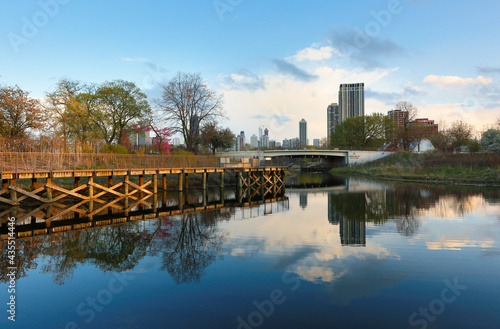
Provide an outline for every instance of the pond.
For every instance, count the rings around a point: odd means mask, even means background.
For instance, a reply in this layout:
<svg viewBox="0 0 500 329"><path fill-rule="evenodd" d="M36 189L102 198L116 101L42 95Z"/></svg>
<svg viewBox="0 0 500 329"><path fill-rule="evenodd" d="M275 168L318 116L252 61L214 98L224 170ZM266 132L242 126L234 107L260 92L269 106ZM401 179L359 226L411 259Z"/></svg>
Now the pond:
<svg viewBox="0 0 500 329"><path fill-rule="evenodd" d="M287 189L285 199L268 203L181 214L77 231L65 232L17 241L18 273L15 282L16 324L8 319L9 279L7 245L2 243L2 279L0 287L4 310L0 322L1 328L366 328L500 328L500 282L500 191L496 189L379 182L365 179L336 177L330 187Z"/></svg>

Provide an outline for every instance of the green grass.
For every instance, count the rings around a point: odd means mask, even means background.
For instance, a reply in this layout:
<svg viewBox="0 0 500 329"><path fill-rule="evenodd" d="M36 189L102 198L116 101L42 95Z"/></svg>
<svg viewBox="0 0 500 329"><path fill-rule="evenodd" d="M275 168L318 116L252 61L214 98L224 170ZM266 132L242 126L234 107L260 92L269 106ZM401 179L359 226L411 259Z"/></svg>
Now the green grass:
<svg viewBox="0 0 500 329"><path fill-rule="evenodd" d="M369 164L335 169L330 172L334 174L360 175L365 176L384 179L393 179L415 181L442 182L460 184L469 184L500 185L500 166L498 163L498 156L489 154L484 155L472 155L468 154L460 155L449 155L438 153L415 154L407 153L402 153L379 160Z"/></svg>

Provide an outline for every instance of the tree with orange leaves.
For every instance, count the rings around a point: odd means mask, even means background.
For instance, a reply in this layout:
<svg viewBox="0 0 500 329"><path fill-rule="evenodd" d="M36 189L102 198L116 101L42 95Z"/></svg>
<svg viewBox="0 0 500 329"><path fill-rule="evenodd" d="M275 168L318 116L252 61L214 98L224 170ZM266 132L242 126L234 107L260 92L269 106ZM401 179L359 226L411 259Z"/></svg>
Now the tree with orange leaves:
<svg viewBox="0 0 500 329"><path fill-rule="evenodd" d="M44 128L47 121L47 117L42 106L38 100L30 97L28 92L23 90L17 86L2 86L0 89L0 135L5 138L16 140L28 137L32 130L40 130Z"/></svg>

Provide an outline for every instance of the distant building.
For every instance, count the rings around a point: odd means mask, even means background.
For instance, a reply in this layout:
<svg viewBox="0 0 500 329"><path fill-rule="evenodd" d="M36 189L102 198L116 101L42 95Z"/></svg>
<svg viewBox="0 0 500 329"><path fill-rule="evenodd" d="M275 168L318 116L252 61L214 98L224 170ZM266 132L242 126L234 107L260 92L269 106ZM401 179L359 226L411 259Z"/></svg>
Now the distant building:
<svg viewBox="0 0 500 329"><path fill-rule="evenodd" d="M318 139L313 139L313 146L314 146L319 148L320 144L320 140Z"/></svg>
<svg viewBox="0 0 500 329"><path fill-rule="evenodd" d="M270 140L269 143L269 148L275 148L276 146L276 141L274 140Z"/></svg>
<svg viewBox="0 0 500 329"><path fill-rule="evenodd" d="M181 145L181 139L178 137L174 137L172 140L172 142L173 146L177 147Z"/></svg>
<svg viewBox="0 0 500 329"><path fill-rule="evenodd" d="M258 148L259 143L258 142L258 138L254 133L250 138L250 146L252 149L257 148Z"/></svg>
<svg viewBox="0 0 500 329"><path fill-rule="evenodd" d="M340 124L345 118L343 118L338 104L336 103L331 103L327 108L327 136L328 142L331 138L331 132L334 131L336 125Z"/></svg>
<svg viewBox="0 0 500 329"><path fill-rule="evenodd" d="M303 147L307 145L307 123L305 119L302 119L299 123L299 132L300 146L298 147Z"/></svg>
<svg viewBox="0 0 500 329"><path fill-rule="evenodd" d="M286 138L283 140L282 147L286 149L290 148L290 143L289 139Z"/></svg>
<svg viewBox="0 0 500 329"><path fill-rule="evenodd" d="M236 140L236 151L244 151L245 147L245 135L244 131L241 131L239 135L237 135Z"/></svg>
<svg viewBox="0 0 500 329"><path fill-rule="evenodd" d="M288 148L293 149L298 149L300 146L300 141L299 137L295 137L297 138L290 139L290 147Z"/></svg>
<svg viewBox="0 0 500 329"><path fill-rule="evenodd" d="M267 135L263 135L261 139L261 146L259 147L264 148L269 148L269 136Z"/></svg>
<svg viewBox="0 0 500 329"><path fill-rule="evenodd" d="M338 96L339 108L341 113L342 121L348 118L352 118L360 116L364 116L364 83L352 83L350 84L340 84Z"/></svg>
<svg viewBox="0 0 500 329"><path fill-rule="evenodd" d="M438 133L438 124L434 124L434 120L430 120L427 118L423 118L419 119L416 119L410 123L410 124L414 130L414 134L419 138L417 139L428 139L430 138Z"/></svg>
<svg viewBox="0 0 500 329"><path fill-rule="evenodd" d="M393 110L389 111L387 116L391 119L393 120L395 127L397 127L403 125L408 121L409 115L408 111L396 110Z"/></svg>

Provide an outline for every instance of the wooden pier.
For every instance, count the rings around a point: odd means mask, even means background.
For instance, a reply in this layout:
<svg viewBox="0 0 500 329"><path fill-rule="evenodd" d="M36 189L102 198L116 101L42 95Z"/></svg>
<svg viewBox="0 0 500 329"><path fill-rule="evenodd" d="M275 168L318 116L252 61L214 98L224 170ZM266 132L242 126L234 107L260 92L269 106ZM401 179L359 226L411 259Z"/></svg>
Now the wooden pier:
<svg viewBox="0 0 500 329"><path fill-rule="evenodd" d="M46 212L45 219L49 221L59 218L69 212L78 212L88 216L92 216L108 208L114 208L127 212L139 206L152 206L148 199L162 190L173 189L183 192L189 188L189 178L191 174L201 175L201 189L207 190L209 174L218 176L218 182L220 189L229 184L225 174L230 173L236 177L237 197L241 198L243 191L251 196L272 194L276 195L284 193L284 177L285 167L198 167L193 168L104 169L82 170L25 171L7 172L1 172L2 186L0 193L0 205L18 208L26 204L39 204L38 208L22 214L21 218L27 218L42 210ZM67 206L61 203L66 197L75 200L71 206ZM0 213L0 218L4 223L4 218L13 211L8 209ZM53 213L53 208L58 209L57 213ZM103 183L103 178L107 178L107 183ZM67 186L73 184L73 188Z"/></svg>

